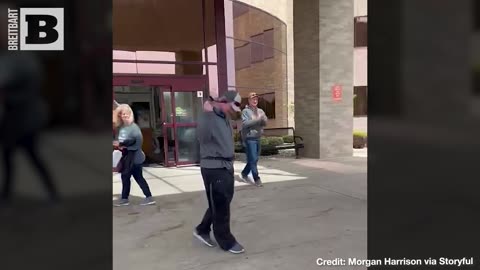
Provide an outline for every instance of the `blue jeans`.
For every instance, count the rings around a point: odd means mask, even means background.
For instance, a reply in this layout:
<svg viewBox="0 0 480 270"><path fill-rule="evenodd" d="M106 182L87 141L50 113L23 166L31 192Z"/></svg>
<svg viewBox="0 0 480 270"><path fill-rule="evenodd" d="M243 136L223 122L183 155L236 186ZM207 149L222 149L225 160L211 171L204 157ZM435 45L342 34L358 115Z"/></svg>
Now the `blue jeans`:
<svg viewBox="0 0 480 270"><path fill-rule="evenodd" d="M260 141L258 140L247 140L245 143L245 148L247 160L247 164L242 172L242 176L248 176L250 172L252 172L253 178L255 181L259 179L259 176L257 166L258 160L261 152Z"/></svg>

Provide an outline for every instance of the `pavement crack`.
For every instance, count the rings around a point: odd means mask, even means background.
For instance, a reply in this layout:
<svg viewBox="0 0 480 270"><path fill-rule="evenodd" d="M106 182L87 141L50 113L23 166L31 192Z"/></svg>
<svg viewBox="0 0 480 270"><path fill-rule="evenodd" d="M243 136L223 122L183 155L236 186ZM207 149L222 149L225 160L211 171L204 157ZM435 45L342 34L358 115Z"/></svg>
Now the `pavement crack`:
<svg viewBox="0 0 480 270"><path fill-rule="evenodd" d="M324 210L322 210L315 214L308 216L305 217L307 218L313 218L326 215L330 213L334 208L332 207Z"/></svg>
<svg viewBox="0 0 480 270"><path fill-rule="evenodd" d="M143 239L146 241L150 239L154 238L166 232L172 231L183 227L185 224L186 223L182 221L181 223L171 226L164 228L161 229L153 233L152 233Z"/></svg>

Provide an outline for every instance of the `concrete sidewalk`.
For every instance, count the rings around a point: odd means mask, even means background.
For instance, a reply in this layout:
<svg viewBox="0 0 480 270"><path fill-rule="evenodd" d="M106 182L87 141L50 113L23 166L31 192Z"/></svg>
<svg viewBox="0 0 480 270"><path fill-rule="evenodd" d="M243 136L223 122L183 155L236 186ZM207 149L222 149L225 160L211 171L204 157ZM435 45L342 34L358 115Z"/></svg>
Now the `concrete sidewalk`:
<svg viewBox="0 0 480 270"><path fill-rule="evenodd" d="M145 176L157 201L157 206L140 207L137 203L144 197L136 184L132 185L132 206L113 209L113 261L115 270L196 269L318 269L316 258L366 258L367 250L367 158L353 157L328 161L301 159L270 159L261 162L260 172L265 185L262 189L241 183L237 183L232 208L231 221L232 231L240 243L246 247L246 253L241 255L229 254L218 249L205 247L192 238L192 230L200 220L207 206L206 197L198 167L177 168L176 169L145 167ZM113 180L114 200L118 197L121 189L120 178L115 174ZM241 171L243 164L239 162L235 166L237 172ZM338 267L324 266L320 269L338 269ZM366 269L364 268L346 267L341 269Z"/></svg>

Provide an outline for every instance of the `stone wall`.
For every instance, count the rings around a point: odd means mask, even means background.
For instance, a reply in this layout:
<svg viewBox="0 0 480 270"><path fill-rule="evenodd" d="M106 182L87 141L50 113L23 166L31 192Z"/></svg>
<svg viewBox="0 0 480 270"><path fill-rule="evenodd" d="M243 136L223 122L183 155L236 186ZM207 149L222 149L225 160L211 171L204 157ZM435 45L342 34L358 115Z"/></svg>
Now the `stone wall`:
<svg viewBox="0 0 480 270"><path fill-rule="evenodd" d="M328 158L352 155L353 103L353 14L354 6L353 0L295 0L294 6L295 70L295 120L297 133L304 138L306 147L301 154L306 157L313 158ZM332 96L332 89L333 85L341 85L343 92L342 101L333 101Z"/></svg>

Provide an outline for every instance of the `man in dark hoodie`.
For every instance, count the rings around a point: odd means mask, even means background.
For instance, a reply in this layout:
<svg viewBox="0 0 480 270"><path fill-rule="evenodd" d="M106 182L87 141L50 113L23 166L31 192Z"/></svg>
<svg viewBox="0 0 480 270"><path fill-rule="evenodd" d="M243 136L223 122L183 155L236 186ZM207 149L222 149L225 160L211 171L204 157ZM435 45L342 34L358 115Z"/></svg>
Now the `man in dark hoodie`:
<svg viewBox="0 0 480 270"><path fill-rule="evenodd" d="M210 232L212 224L216 241L223 250L236 254L243 253L244 249L236 240L230 230L230 206L234 193L234 169L233 165L234 153L234 149L233 132L230 123L231 115L240 111L241 96L235 91L228 91L216 101L212 98L204 104L204 112L200 117L197 129L197 134L200 146L200 163L201 171L206 191L209 207L206 212L201 223L195 229L194 236L206 245L210 247L216 246L210 237Z"/></svg>
<svg viewBox="0 0 480 270"><path fill-rule="evenodd" d="M241 135L243 146L244 146L247 158L247 163L244 169L241 173L241 177L244 181L251 182L248 176L251 172L256 186L262 186L262 182L259 176L257 165L261 150L260 145L260 139L263 133L263 129L267 122L267 118L264 111L258 107L258 95L253 92L249 94L248 101L248 106L242 111L242 126Z"/></svg>

